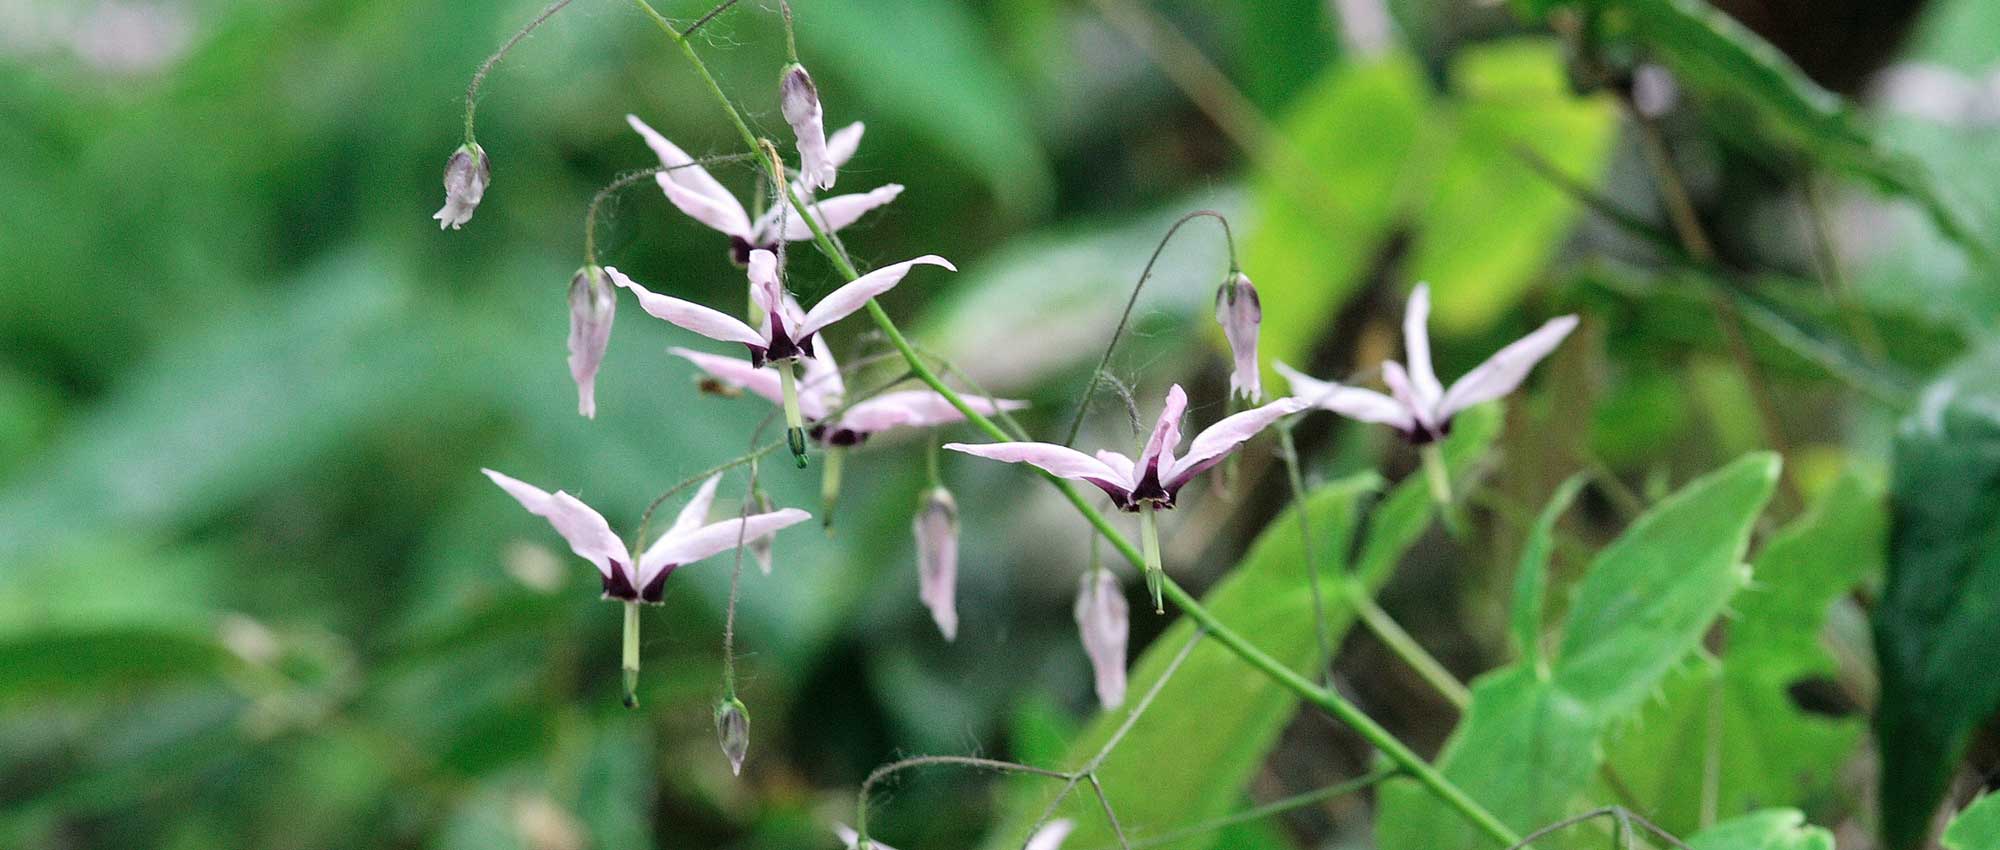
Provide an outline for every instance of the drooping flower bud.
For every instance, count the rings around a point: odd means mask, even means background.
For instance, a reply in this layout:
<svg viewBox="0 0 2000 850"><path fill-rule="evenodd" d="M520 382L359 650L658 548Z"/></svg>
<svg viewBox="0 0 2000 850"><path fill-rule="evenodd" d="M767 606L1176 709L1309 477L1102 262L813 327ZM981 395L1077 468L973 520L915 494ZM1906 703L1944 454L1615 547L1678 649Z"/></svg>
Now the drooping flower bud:
<svg viewBox="0 0 2000 850"><path fill-rule="evenodd" d="M1083 575L1074 613L1084 647L1094 672L1096 692L1104 708L1111 709L1122 704L1127 688L1126 658L1129 629L1129 606L1115 577L1108 569L1092 569Z"/></svg>
<svg viewBox="0 0 2000 850"><path fill-rule="evenodd" d="M456 149L449 159L443 181L446 194L446 204L432 217L440 222L440 229L447 227L456 230L471 219L490 181L490 161L480 146L475 143L468 143Z"/></svg>
<svg viewBox="0 0 2000 850"><path fill-rule="evenodd" d="M918 559L920 598L929 609L943 637L948 641L954 640L958 623L955 602L959 528L955 501L949 491L941 486L930 489L912 522Z"/></svg>
<svg viewBox="0 0 2000 850"><path fill-rule="evenodd" d="M767 576L771 574L773 566L773 536L765 535L751 540L746 544L749 551L758 564L761 572ZM773 512L775 508L770 497L759 487L755 493L746 496L746 500L749 504L747 514L760 514Z"/></svg>
<svg viewBox="0 0 2000 850"><path fill-rule="evenodd" d="M719 702L714 712L714 720L721 749L730 762L733 774L739 775L746 755L749 742L749 721L746 709L741 701L732 696Z"/></svg>
<svg viewBox="0 0 2000 850"><path fill-rule="evenodd" d="M781 72L781 113L794 132L801 160L800 181L804 186L814 189L830 188L835 184L836 167L828 155L822 108L813 79L802 65L793 62Z"/></svg>
<svg viewBox="0 0 2000 850"><path fill-rule="evenodd" d="M1234 364L1230 377L1231 393L1254 403L1261 398L1260 370L1258 360L1258 340L1262 314L1258 293L1247 276L1237 271L1218 289L1215 304L1216 319L1222 327L1232 352Z"/></svg>
<svg viewBox="0 0 2000 850"><path fill-rule="evenodd" d="M570 329L568 341L568 364L579 393L579 413L587 418L595 418L594 381L607 349L616 307L615 291L601 269L593 265L579 269L573 278L569 289Z"/></svg>

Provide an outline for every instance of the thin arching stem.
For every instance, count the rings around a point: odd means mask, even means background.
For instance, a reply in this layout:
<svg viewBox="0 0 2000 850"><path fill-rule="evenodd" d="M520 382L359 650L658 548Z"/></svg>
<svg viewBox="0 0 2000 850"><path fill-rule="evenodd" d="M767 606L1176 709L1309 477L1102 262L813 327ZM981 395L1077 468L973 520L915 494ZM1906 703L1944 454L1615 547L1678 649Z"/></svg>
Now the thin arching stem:
<svg viewBox="0 0 2000 850"><path fill-rule="evenodd" d="M1297 794L1246 810L1129 843L1130 850L1176 845L1185 840L1331 800L1361 791L1402 774L1395 767L1385 767L1351 780Z"/></svg>
<svg viewBox="0 0 2000 850"><path fill-rule="evenodd" d="M1160 257L1177 232L1192 220L1203 217L1213 218L1221 225L1228 248L1231 273L1239 268L1233 235L1226 217L1217 211L1204 209L1187 213L1175 221L1167 230L1152 253L1133 287L1103 354L1088 378L1080 405L1071 419L1063 445L1067 446L1073 444L1085 415L1096 392L1101 378L1128 326L1138 300Z"/></svg>
<svg viewBox="0 0 2000 850"><path fill-rule="evenodd" d="M1313 669L1319 671L1323 687L1332 687L1331 660L1333 654L1321 586L1320 567L1314 551L1310 521L1307 509L1307 495L1297 448L1291 432L1292 423L1287 422L1277 425L1282 457L1292 491L1294 512L1297 516L1304 564L1312 602L1318 655Z"/></svg>
<svg viewBox="0 0 2000 850"><path fill-rule="evenodd" d="M684 168L744 161L751 158L749 154L728 154L701 158L682 164L670 166L660 166L629 172L621 175L595 193L588 206L585 221L585 251L587 264L598 264L595 235L600 209L607 200L618 192L648 178Z"/></svg>
<svg viewBox="0 0 2000 850"><path fill-rule="evenodd" d="M690 36L712 20L735 5L739 0L725 0L725 2L717 5L680 33L681 37L685 38Z"/></svg>
<svg viewBox="0 0 2000 850"><path fill-rule="evenodd" d="M875 787L889 777L906 770L936 766L954 766L1005 773L1025 774L1057 779L1071 779L1072 775L1058 771L1007 761L968 756L928 755L903 759L876 768L862 783L857 802L856 831L865 839L868 834L867 824L869 805Z"/></svg>
<svg viewBox="0 0 2000 850"><path fill-rule="evenodd" d="M1224 623L1170 577L1161 582L1164 595L1238 657L1280 685L1350 727L1435 796L1499 844L1514 844L1519 838L1513 830L1360 709L1332 690L1319 686L1266 653ZM1003 429L970 405L938 377L876 300L865 304L870 317L910 366L910 371L959 410L973 426L999 442L1012 441ZM677 45L752 150L759 148L758 140L693 47L645 0L633 0ZM1065 480L1041 473L1125 559L1136 567L1144 563L1143 556L1075 486ZM834 247L817 220L807 214L804 219L816 245L848 282L860 277L850 261ZM794 209L805 212L805 203L787 187L787 196Z"/></svg>
<svg viewBox="0 0 2000 850"><path fill-rule="evenodd" d="M759 446L748 453L700 472L670 487L651 502L642 515L640 523L630 544L632 550L637 552L644 538L651 517L660 505L680 492L713 476L745 464L751 463L785 444L780 440Z"/></svg>
<svg viewBox="0 0 2000 850"><path fill-rule="evenodd" d="M1112 830L1121 850L1132 850L1132 846L1127 838L1098 776L1093 772L1088 778L1108 825Z"/></svg>
<svg viewBox="0 0 2000 850"><path fill-rule="evenodd" d="M475 144L475 117L478 95L484 81L493 68L524 38L555 14L570 4L573 0L555 0L525 26L519 30L481 64L468 85L465 100L464 131L466 145Z"/></svg>

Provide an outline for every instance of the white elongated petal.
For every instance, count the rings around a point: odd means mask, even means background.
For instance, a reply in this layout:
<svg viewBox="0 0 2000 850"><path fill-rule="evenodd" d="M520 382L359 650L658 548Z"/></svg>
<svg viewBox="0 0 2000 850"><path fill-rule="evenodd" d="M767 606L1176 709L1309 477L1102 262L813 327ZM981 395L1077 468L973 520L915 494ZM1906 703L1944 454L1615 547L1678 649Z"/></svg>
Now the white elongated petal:
<svg viewBox="0 0 2000 850"><path fill-rule="evenodd" d="M888 184L865 193L841 195L812 201L807 205L824 231L830 233L836 232L852 224L868 212L895 200L905 188L899 184ZM804 241L814 239L811 230L794 209L786 204L781 217L779 208L775 207L760 220L759 233L772 230L778 218L784 218L782 238L788 241Z"/></svg>
<svg viewBox="0 0 2000 850"><path fill-rule="evenodd" d="M1231 349L1233 364L1230 380L1232 395L1254 402L1261 398L1261 372L1258 361L1258 342L1262 315L1260 297L1247 276L1238 273L1218 289L1215 305L1215 314Z"/></svg>
<svg viewBox="0 0 2000 850"><path fill-rule="evenodd" d="M828 136L826 144L826 158L836 168L843 167L849 162L857 150L865 130L864 124L857 121L846 126Z"/></svg>
<svg viewBox="0 0 2000 850"><path fill-rule="evenodd" d="M1137 460L1135 476L1143 476L1157 459L1159 472L1164 476L1174 464L1174 451L1181 439L1179 422L1185 411L1187 400L1184 389L1175 383L1170 388L1156 425Z"/></svg>
<svg viewBox="0 0 2000 850"><path fill-rule="evenodd" d="M672 203L686 214L705 225L729 235L750 239L750 221L740 202L708 172L684 151L635 116L627 115L628 123L645 141L668 169L656 175L656 180Z"/></svg>
<svg viewBox="0 0 2000 850"><path fill-rule="evenodd" d="M1293 396L1312 405L1358 421L1390 425L1404 431L1414 430L1414 420L1410 410L1406 405L1375 391L1312 378L1280 362L1274 362L1274 369L1285 377Z"/></svg>
<svg viewBox="0 0 2000 850"><path fill-rule="evenodd" d="M786 509L713 523L683 534L668 534L657 541L640 556L635 587L644 588L664 569L689 564L736 546L740 540L745 542L773 534L778 530L809 520L811 514L795 508Z"/></svg>
<svg viewBox="0 0 2000 850"><path fill-rule="evenodd" d="M1068 819L1057 819L1050 822L1034 833L1025 844L1024 850L1060 850L1063 843L1075 827L1075 822Z"/></svg>
<svg viewBox="0 0 2000 850"><path fill-rule="evenodd" d="M1533 366L1549 355L1578 324L1577 316L1569 315L1551 320L1527 336L1508 345L1456 381L1444 395L1438 407L1439 420L1445 420L1468 407L1504 396L1519 386Z"/></svg>
<svg viewBox="0 0 2000 850"><path fill-rule="evenodd" d="M859 834L849 826L836 823L833 828L834 833L843 843L847 850L857 850L860 839ZM871 838L870 842L873 850L896 850L891 847Z"/></svg>
<svg viewBox="0 0 2000 850"><path fill-rule="evenodd" d="M719 473L710 477L701 484L695 494L678 514L666 535L673 536L689 534L705 524L712 507L717 488L723 476Z"/></svg>
<svg viewBox="0 0 2000 850"><path fill-rule="evenodd" d="M1126 480L1136 483L1138 477L1134 465L1133 459L1117 452L1106 450L1100 450L1094 453L1095 458L1119 474Z"/></svg>
<svg viewBox="0 0 2000 850"><path fill-rule="evenodd" d="M1171 470L1162 470L1162 484L1171 491L1210 468L1242 444L1284 416L1308 409L1313 405L1298 398L1286 398L1224 418L1196 435L1190 444L1188 453L1177 461Z"/></svg>
<svg viewBox="0 0 2000 850"><path fill-rule="evenodd" d="M597 512L573 497L561 491L550 493L491 469L482 469L483 473L533 514L545 518L566 541L575 554L593 563L605 578L611 578L614 563L624 563L630 560L623 542L612 532L604 518Z"/></svg>
<svg viewBox="0 0 2000 850"><path fill-rule="evenodd" d="M939 486L930 492L911 523L917 554L920 599L929 610L943 637L948 641L954 640L958 623L955 600L955 590L958 565L959 528L955 501L947 490Z"/></svg>
<svg viewBox="0 0 2000 850"><path fill-rule="evenodd" d="M927 255L878 269L862 276L825 296L806 313L801 326L792 331L796 338L815 333L836 321L860 309L871 299L895 287L915 265L935 265L955 272L956 268L948 261L936 255Z"/></svg>
<svg viewBox="0 0 2000 850"><path fill-rule="evenodd" d="M1439 421L1434 408L1424 405L1418 400L1410 382L1410 377L1401 365L1393 361L1385 361L1382 366L1382 379L1389 389L1392 397L1398 404L1407 408L1415 425L1419 428L1428 431L1436 431Z"/></svg>
<svg viewBox="0 0 2000 850"><path fill-rule="evenodd" d="M1418 283L1409 299L1404 320L1404 340L1410 385L1417 405L1427 410L1435 410L1444 391L1434 370L1428 333L1428 318L1430 311L1430 295L1427 283Z"/></svg>
<svg viewBox="0 0 2000 850"><path fill-rule="evenodd" d="M836 167L829 157L822 107L815 85L806 69L795 63L785 68L781 78L781 113L793 130L801 160L800 183L810 188L823 189L835 185Z"/></svg>
<svg viewBox="0 0 2000 850"><path fill-rule="evenodd" d="M579 413L587 418L595 418L594 382L606 353L614 319L617 300L614 290L604 278L601 268L588 267L579 271L573 279L569 293L570 329L568 340L568 364L579 394Z"/></svg>
<svg viewBox="0 0 2000 850"><path fill-rule="evenodd" d="M904 390L881 394L857 403L840 416L839 423L841 427L861 433L877 433L897 427L927 427L962 421L964 414L940 394L929 390ZM962 397L969 407L983 415L991 415L1000 410L1015 410L1027 406L1027 402L967 395Z"/></svg>
<svg viewBox="0 0 2000 850"><path fill-rule="evenodd" d="M619 286L630 290L637 296L642 307L648 314L704 336L721 341L763 346L767 344L767 339L743 322L731 316L695 303L655 293L638 284L612 266L603 270Z"/></svg>
<svg viewBox="0 0 2000 850"><path fill-rule="evenodd" d="M1062 478L1107 483L1129 491L1133 486L1129 461L1125 470L1118 470L1098 459L1062 445L1034 442L1010 442L985 444L946 443L941 448L990 459L1013 463L1027 463Z"/></svg>
<svg viewBox="0 0 2000 850"><path fill-rule="evenodd" d="M680 347L668 348L669 353L687 360L724 385L743 389L775 403L782 403L781 381L778 375L770 369L756 367L747 361L737 358L700 352Z"/></svg>
<svg viewBox="0 0 2000 850"><path fill-rule="evenodd" d="M1096 693L1103 708L1110 709L1122 705L1127 689L1127 647L1129 632L1129 607L1115 576L1107 569L1088 570L1082 577L1079 595L1073 609L1083 646L1093 669Z"/></svg>

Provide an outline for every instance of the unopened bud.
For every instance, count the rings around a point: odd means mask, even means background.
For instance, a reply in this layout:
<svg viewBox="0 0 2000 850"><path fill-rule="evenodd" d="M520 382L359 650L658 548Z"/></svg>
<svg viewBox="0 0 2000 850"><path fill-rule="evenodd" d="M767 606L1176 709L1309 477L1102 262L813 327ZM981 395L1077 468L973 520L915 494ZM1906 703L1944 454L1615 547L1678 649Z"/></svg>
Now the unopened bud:
<svg viewBox="0 0 2000 850"><path fill-rule="evenodd" d="M456 149L449 159L443 181L446 194L446 204L432 217L440 222L440 228L460 229L466 222L470 221L490 182L490 161L480 146L475 143L468 143Z"/></svg>
<svg viewBox="0 0 2000 850"><path fill-rule="evenodd" d="M740 700L732 696L719 702L714 710L714 720L721 748L731 765L733 774L739 775L746 756L749 743L749 721L746 708Z"/></svg>
<svg viewBox="0 0 2000 850"><path fill-rule="evenodd" d="M1127 688L1126 656L1129 631L1129 606L1115 577L1109 570L1093 569L1083 574L1074 613L1084 648L1094 672L1096 692L1103 707L1110 709L1122 704Z"/></svg>
<svg viewBox="0 0 2000 850"><path fill-rule="evenodd" d="M828 156L824 127L823 111L816 87L810 75L802 65L791 63L781 73L781 113L794 132L801 160L799 181L810 190L830 188L835 184L836 168Z"/></svg>
<svg viewBox="0 0 2000 850"><path fill-rule="evenodd" d="M1230 346L1234 363L1230 377L1231 393L1254 403L1261 398L1261 375L1258 360L1258 343L1262 314L1258 293L1248 277L1237 271L1216 292L1215 315Z"/></svg>
<svg viewBox="0 0 2000 850"><path fill-rule="evenodd" d="M959 530L956 503L949 491L940 486L929 490L912 523L918 561L920 597L931 613L943 637L948 641L954 640L958 623L955 602Z"/></svg>
<svg viewBox="0 0 2000 850"><path fill-rule="evenodd" d="M568 364L579 393L579 413L587 418L595 418L594 381L607 350L616 308L615 291L600 268L593 265L579 269L573 278L569 289L570 331L568 342Z"/></svg>

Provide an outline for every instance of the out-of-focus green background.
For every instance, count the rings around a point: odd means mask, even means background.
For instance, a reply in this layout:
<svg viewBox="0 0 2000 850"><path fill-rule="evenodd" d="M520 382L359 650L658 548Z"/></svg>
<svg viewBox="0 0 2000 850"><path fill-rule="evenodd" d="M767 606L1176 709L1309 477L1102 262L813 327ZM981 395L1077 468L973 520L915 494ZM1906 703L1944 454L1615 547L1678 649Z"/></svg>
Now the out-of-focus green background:
<svg viewBox="0 0 2000 850"><path fill-rule="evenodd" d="M583 496L625 530L660 489L743 450L768 404L696 395L690 368L663 350L692 340L622 301L593 422L579 418L563 358L566 282L582 259L582 211L598 186L655 160L623 120L634 112L696 154L735 152L734 132L667 41L623 1L579 0L524 42L489 78L478 115L494 185L464 231L440 233L431 220L471 70L538 8L534 0L0 0L0 847L772 848L826 845L870 767L913 751L1052 757L1095 708L1070 609L1087 530L1020 471L946 458L965 523L958 640L944 643L918 603L908 524L924 475L919 441L883 440L851 456L838 525L782 533L774 575L746 574L738 646L753 743L743 777L732 778L712 735L728 558L681 570L646 621L642 711L617 705L617 610L554 535L476 473L482 465ZM1647 496L1760 444L1752 402L1690 277L1528 166L1537 161L1668 231L1631 125L1607 93L1575 93L1556 40L1501 6L1424 0L1391 3L1388 41L1367 43L1369 2L798 0L799 40L834 126L865 119L869 131L840 188L904 183L904 196L841 235L858 258L877 264L935 251L964 271L915 275L885 303L916 336L994 391L1032 400L1030 430L1059 435L1133 280L1168 222L1196 207L1227 213L1266 308L1266 356L1339 377L1395 354L1400 300L1413 280L1430 279L1446 376L1555 312L1582 311L1586 324L1514 408L1478 514L1492 551L1422 544L1383 601L1462 676L1498 658L1498 607L1523 517L1576 468L1601 465ZM1730 101L1728 84L1684 77L1661 122L1727 266L1754 281L1751 343L1770 375L1801 487L1815 493L1841 468L1884 469L1891 428L1923 378L1993 331L2000 290L1915 204ZM1861 104L1870 143L1917 163L1973 222L2000 210L1995 152L2000 15L1979 1L1800 4L1740 0L1732 10ZM1210 222L1195 222L1165 252L1113 369L1150 409L1173 380L1188 384L1201 422L1219 415L1226 366L1208 310L1227 258ZM643 183L619 196L599 232L603 260L678 295L730 306L744 291L722 243ZM1283 499L1281 473L1259 443L1231 493L1200 486L1166 528L1177 571L1199 588L1220 574ZM784 40L771 4L747 0L703 29L698 47L762 133L788 141L775 101ZM927 773L897 785L877 829L916 847L970 846L1001 805L985 777ZM1366 706L1428 753L1450 729L1452 710L1366 638L1352 639L1338 667ZM1353 773L1368 761L1358 744L1306 718L1243 793L1258 800ZM1319 417L1300 430L1314 480L1375 465L1400 478L1414 458L1384 434ZM1809 199L1815 201L1871 339L1829 348L1792 318L1846 328L1822 296ZM1304 847L1324 836L1365 837L1357 809L1337 809L1230 839L1230 846ZM763 477L778 502L815 508L818 477L773 463ZM822 260L794 251L793 284L808 301L834 281ZM857 319L830 335L847 360L881 347ZM1112 398L1082 442L1128 440ZM1876 96L1863 84L1896 63L1924 72ZM1618 526L1593 504L1578 534L1599 541ZM1163 626L1135 604L1134 653ZM1840 821L1862 808L1843 796L1814 812ZM1868 694L1873 673L1856 662L1843 690ZM705 9L673 0L662 11L685 22ZM747 166L715 171L747 195Z"/></svg>

